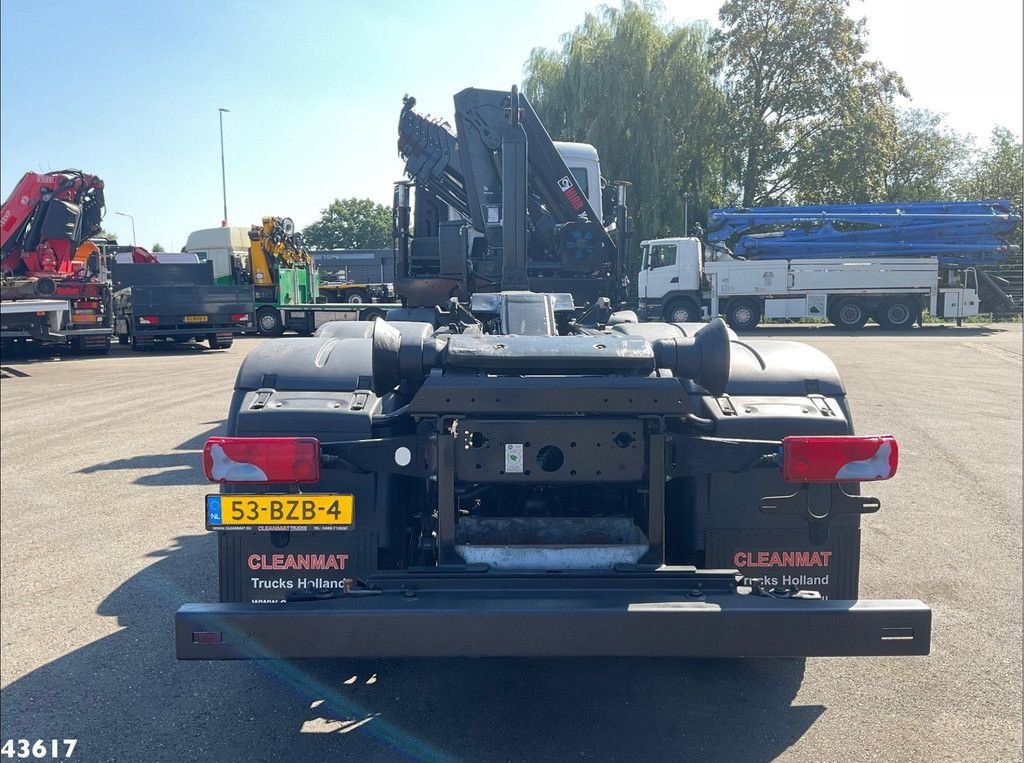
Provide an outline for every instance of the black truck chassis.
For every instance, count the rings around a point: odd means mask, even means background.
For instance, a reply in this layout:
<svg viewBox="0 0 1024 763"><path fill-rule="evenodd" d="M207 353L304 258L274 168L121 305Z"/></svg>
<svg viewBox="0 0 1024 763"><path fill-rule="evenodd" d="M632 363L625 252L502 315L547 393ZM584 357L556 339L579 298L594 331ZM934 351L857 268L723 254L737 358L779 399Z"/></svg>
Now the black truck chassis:
<svg viewBox="0 0 1024 763"><path fill-rule="evenodd" d="M315 337L257 347L242 363L229 415L227 437L314 437L320 441L322 470L315 485L224 485L211 507L236 495L347 494L354 505L352 524L340 530L314 527L224 529L208 516L207 528L218 530L220 603L186 604L176 614L176 649L179 659L441 656L786 656L925 655L930 649L931 609L917 600L859 600L860 515L879 510L878 501L859 494L857 483L795 485L782 480L777 463L781 438L793 435L852 435L844 387L833 364L818 350L791 341L739 341L721 325L621 323L559 336L460 334L394 317L388 321L328 323ZM540 554L557 545L561 563L506 564L504 552ZM577 541L585 554L634 552L628 559L606 558L597 569L574 563ZM632 536L606 540L609 525L628 522ZM527 468L510 468L509 453Z"/></svg>

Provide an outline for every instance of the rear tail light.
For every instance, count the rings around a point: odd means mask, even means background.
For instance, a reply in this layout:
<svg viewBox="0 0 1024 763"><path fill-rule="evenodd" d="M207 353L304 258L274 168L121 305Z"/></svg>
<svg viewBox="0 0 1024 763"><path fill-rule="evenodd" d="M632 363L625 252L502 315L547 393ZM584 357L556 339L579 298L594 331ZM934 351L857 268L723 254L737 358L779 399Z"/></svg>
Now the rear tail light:
<svg viewBox="0 0 1024 763"><path fill-rule="evenodd" d="M207 477L211 482L232 483L302 483L317 482L320 477L320 443L315 437L214 437L207 440L203 453L204 469Z"/></svg>
<svg viewBox="0 0 1024 763"><path fill-rule="evenodd" d="M140 325L156 325L160 323L160 319L159 316L139 316L138 321Z"/></svg>
<svg viewBox="0 0 1024 763"><path fill-rule="evenodd" d="M248 320L250 314L246 313L238 313L234 314L231 314L231 322L240 322Z"/></svg>
<svg viewBox="0 0 1024 763"><path fill-rule="evenodd" d="M63 285L57 286L54 292L56 296L97 296L99 292L98 286L94 284L82 284L80 285Z"/></svg>
<svg viewBox="0 0 1024 763"><path fill-rule="evenodd" d="M100 307L100 303L98 301L88 300L78 300L75 304L75 309L96 309Z"/></svg>
<svg viewBox="0 0 1024 763"><path fill-rule="evenodd" d="M72 314L71 319L71 323L95 323L101 321L101 316L90 313L86 313L82 314Z"/></svg>
<svg viewBox="0 0 1024 763"><path fill-rule="evenodd" d="M784 480L792 482L856 482L888 479L895 475L898 465L898 443L892 435L867 437L849 436L796 436L782 438L782 475Z"/></svg>

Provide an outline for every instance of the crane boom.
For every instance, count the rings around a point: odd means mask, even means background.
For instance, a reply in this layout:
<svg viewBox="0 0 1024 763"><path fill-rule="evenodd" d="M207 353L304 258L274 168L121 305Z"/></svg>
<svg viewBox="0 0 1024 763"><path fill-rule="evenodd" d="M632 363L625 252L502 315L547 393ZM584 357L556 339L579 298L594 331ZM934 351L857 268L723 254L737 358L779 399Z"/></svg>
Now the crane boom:
<svg viewBox="0 0 1024 763"><path fill-rule="evenodd" d="M410 210L406 189L396 190L396 288L407 304L427 306L480 291L532 289L538 291L571 293L581 304L606 295L617 301L623 290L626 224L623 194L619 194L614 226L606 224L602 201L595 202L562 155L525 96L514 87L509 91L468 88L454 95L456 132L446 123L417 114L414 98L405 97L399 121L399 152L405 162L405 170L416 189L415 208ZM597 189L600 177L589 179L589 189ZM575 144L592 152L595 169L598 161L592 147Z"/></svg>
<svg viewBox="0 0 1024 763"><path fill-rule="evenodd" d="M882 204L823 205L742 209L711 209L708 214L707 242L728 243L737 256L755 259L772 257L790 259L833 257L856 257L919 256L936 257L945 267L966 267L998 263L1019 249L1006 239L1021 222L1021 216L1013 211L1008 200Z"/></svg>

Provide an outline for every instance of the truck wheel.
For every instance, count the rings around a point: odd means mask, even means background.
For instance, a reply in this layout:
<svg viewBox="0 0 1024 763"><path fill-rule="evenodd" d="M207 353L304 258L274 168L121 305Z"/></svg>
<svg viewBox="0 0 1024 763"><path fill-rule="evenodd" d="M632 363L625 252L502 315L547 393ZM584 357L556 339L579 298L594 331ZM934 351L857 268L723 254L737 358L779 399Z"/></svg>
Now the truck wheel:
<svg viewBox="0 0 1024 763"><path fill-rule="evenodd" d="M346 293L345 301L350 304L364 304L370 301L369 296L364 290L356 289Z"/></svg>
<svg viewBox="0 0 1024 763"><path fill-rule="evenodd" d="M103 343L91 347L86 351L90 354L101 355L108 355L111 348L111 339L107 336Z"/></svg>
<svg viewBox="0 0 1024 763"><path fill-rule="evenodd" d="M664 313L666 321L670 323L683 323L701 321L701 313L695 302L689 298L683 297L671 300L666 306Z"/></svg>
<svg viewBox="0 0 1024 763"><path fill-rule="evenodd" d="M850 330L860 330L868 320L868 314L863 304L858 299L843 299L834 306L829 308L828 315L830 322L838 328Z"/></svg>
<svg viewBox="0 0 1024 763"><path fill-rule="evenodd" d="M147 338L143 339L136 336L131 336L130 342L132 351L140 352L144 350L152 347L154 343L152 339Z"/></svg>
<svg viewBox="0 0 1024 763"><path fill-rule="evenodd" d="M210 335L207 339L210 350L228 350L233 344L233 339L220 339L215 335Z"/></svg>
<svg viewBox="0 0 1024 763"><path fill-rule="evenodd" d="M730 327L737 332L751 330L757 326L761 318L762 307L759 301L750 299L736 299L730 301L726 311L726 320Z"/></svg>
<svg viewBox="0 0 1024 763"><path fill-rule="evenodd" d="M907 298L892 298L883 302L876 314L876 319L883 328L891 330L909 330L917 320L920 313L920 307Z"/></svg>
<svg viewBox="0 0 1024 763"><path fill-rule="evenodd" d="M280 311L276 308L267 306L259 309L256 314L256 324L260 335L276 337L282 335L284 331L284 327L281 320Z"/></svg>
<svg viewBox="0 0 1024 763"><path fill-rule="evenodd" d="M359 315L359 319L363 321L372 321L376 318L386 319L386 312L378 308L369 308L360 311Z"/></svg>
<svg viewBox="0 0 1024 763"><path fill-rule="evenodd" d="M129 337L126 333L117 335L117 340L119 345L129 345Z"/></svg>

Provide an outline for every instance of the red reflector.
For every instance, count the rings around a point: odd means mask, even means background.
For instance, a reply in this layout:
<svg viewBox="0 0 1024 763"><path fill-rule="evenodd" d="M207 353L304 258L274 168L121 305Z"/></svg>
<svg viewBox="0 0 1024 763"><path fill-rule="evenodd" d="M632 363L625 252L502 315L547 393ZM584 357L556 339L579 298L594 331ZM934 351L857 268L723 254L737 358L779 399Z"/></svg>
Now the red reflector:
<svg viewBox="0 0 1024 763"><path fill-rule="evenodd" d="M867 437L849 436L796 436L782 438L782 475L784 480L792 482L851 482L881 480L888 479L895 475L898 465L898 443L892 435Z"/></svg>
<svg viewBox="0 0 1024 763"><path fill-rule="evenodd" d="M144 325L156 325L160 323L159 316L139 316L139 324Z"/></svg>
<svg viewBox="0 0 1024 763"><path fill-rule="evenodd" d="M221 632L193 632L192 634L193 644L222 644L222 636Z"/></svg>
<svg viewBox="0 0 1024 763"><path fill-rule="evenodd" d="M250 314L244 313L237 314L231 314L231 322L239 322L248 320Z"/></svg>
<svg viewBox="0 0 1024 763"><path fill-rule="evenodd" d="M214 437L207 440L203 453L204 467L207 478L212 482L245 483L300 483L317 482L320 477L320 447L317 438L305 437L292 438L284 437Z"/></svg>
<svg viewBox="0 0 1024 763"><path fill-rule="evenodd" d="M78 300L75 304L75 309L94 309L99 308L100 305L98 301Z"/></svg>

